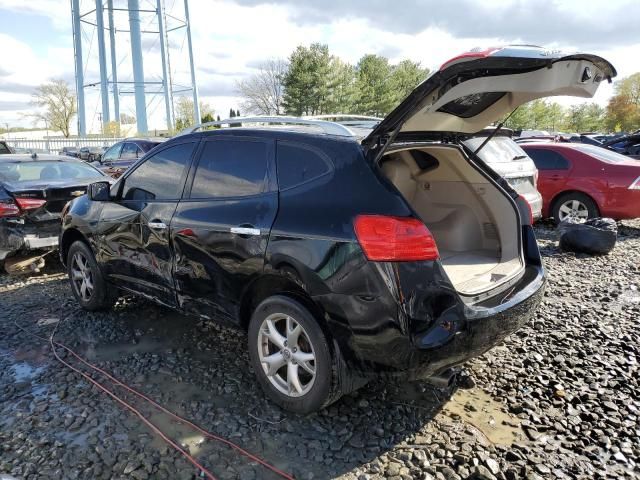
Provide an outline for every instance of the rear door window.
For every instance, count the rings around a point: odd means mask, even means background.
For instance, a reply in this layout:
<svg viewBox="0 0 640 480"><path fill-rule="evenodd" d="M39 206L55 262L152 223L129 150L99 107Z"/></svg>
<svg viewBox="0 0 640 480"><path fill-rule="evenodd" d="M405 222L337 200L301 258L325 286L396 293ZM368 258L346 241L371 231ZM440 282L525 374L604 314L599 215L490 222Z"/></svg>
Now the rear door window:
<svg viewBox="0 0 640 480"><path fill-rule="evenodd" d="M306 183L312 180L320 177L330 172L331 168L330 160L321 152L314 148L306 145L292 142L279 141L277 148L277 169L279 188L282 190Z"/></svg>
<svg viewBox="0 0 640 480"><path fill-rule="evenodd" d="M195 174L189 198L198 199L225 197L242 197L260 194L265 191L270 142L254 139L225 139L213 139L205 142Z"/></svg>
<svg viewBox="0 0 640 480"><path fill-rule="evenodd" d="M4 142L0 142L0 154L9 154L12 152Z"/></svg>
<svg viewBox="0 0 640 480"><path fill-rule="evenodd" d="M188 166L196 144L192 142L173 146L163 150L150 157L137 167L124 181L123 200L164 200L177 199L181 197Z"/></svg>
<svg viewBox="0 0 640 480"><path fill-rule="evenodd" d="M527 154L532 158L538 170L568 170L570 167L570 163L564 156L552 150L544 149L533 149L526 149Z"/></svg>
<svg viewBox="0 0 640 480"><path fill-rule="evenodd" d="M104 153L102 161L115 161L119 159L120 151L122 150L123 144L121 143L117 143L110 148Z"/></svg>
<svg viewBox="0 0 640 480"><path fill-rule="evenodd" d="M123 147L120 155L121 159L126 160L133 160L139 158L139 152L140 150L136 144L131 142L126 142Z"/></svg>

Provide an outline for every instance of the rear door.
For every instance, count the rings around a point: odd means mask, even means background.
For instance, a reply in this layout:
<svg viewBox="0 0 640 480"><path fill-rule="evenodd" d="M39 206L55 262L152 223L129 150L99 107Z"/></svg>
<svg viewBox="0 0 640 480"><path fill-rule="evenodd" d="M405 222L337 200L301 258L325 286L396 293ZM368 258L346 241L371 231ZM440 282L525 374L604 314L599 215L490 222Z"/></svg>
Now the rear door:
<svg viewBox="0 0 640 480"><path fill-rule="evenodd" d="M237 317L240 297L248 284L262 272L269 234L278 209L278 194L275 186L274 141L262 138L215 135L203 141L198 161L185 192L185 197L180 203L171 224L171 233L176 255L176 285L180 304L186 311L210 318L220 315L234 321Z"/></svg>
<svg viewBox="0 0 640 480"><path fill-rule="evenodd" d="M173 280L173 252L171 248L169 225L183 191L192 158L197 146L197 141L185 140L168 146L160 150L130 171L119 183L117 198L113 201L104 203L99 226L99 246L98 259L104 266L105 272L111 281L171 306L177 305Z"/></svg>

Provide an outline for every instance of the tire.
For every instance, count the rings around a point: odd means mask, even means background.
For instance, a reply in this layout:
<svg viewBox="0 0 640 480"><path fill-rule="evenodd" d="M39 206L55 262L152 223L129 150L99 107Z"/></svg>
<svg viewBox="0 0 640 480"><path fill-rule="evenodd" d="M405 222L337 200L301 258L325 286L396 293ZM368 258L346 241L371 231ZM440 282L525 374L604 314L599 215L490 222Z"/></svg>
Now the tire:
<svg viewBox="0 0 640 480"><path fill-rule="evenodd" d="M338 384L337 363L328 339L314 316L300 303L290 298L278 295L267 298L254 310L249 324L248 343L250 360L258 381L265 392L275 403L285 409L296 413L305 414L317 411L338 399L341 395ZM271 356L273 370L270 375L268 364L263 359ZM286 333L287 329L294 330L286 337L281 333ZM270 330L269 325L277 331ZM298 325L302 330L297 330Z"/></svg>
<svg viewBox="0 0 640 480"><path fill-rule="evenodd" d="M582 193L576 192L571 192L562 195L556 199L553 205L552 214L556 224L558 224L567 217L574 217L585 220L599 216L599 210L596 203L588 196ZM572 210L570 214L568 210Z"/></svg>
<svg viewBox="0 0 640 480"><path fill-rule="evenodd" d="M96 311L109 309L114 305L117 298L117 290L107 284L91 250L86 243L79 241L75 241L70 247L67 256L67 271L73 294L82 308L89 311Z"/></svg>

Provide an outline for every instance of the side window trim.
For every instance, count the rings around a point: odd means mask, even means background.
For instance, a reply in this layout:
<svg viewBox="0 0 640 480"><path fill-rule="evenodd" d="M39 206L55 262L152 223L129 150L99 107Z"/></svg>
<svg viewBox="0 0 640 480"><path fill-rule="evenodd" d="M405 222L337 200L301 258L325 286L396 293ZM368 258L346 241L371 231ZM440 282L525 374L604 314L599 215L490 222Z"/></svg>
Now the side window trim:
<svg viewBox="0 0 640 480"><path fill-rule="evenodd" d="M277 191L277 183L274 182L275 174L275 141L269 138L265 138L239 135L211 135L211 136L203 138L195 152L187 180L183 192L182 201L196 202L200 201L204 201L254 198ZM226 196L203 198L191 198L191 193L198 167L202 158L202 154L205 148L207 142L222 141L222 140L247 141L261 142L267 145L267 167L265 170L265 177L263 181L263 188L261 192L253 195L235 196Z"/></svg>
<svg viewBox="0 0 640 480"><path fill-rule="evenodd" d="M333 175L334 171L334 165L331 159L325 152L318 148L309 144L296 141L286 140L278 140L276 145L287 145L296 148L307 150L312 152L321 158L329 169L324 173L318 176L310 178L304 181L282 188L278 187L279 191L287 191L307 184L330 175ZM276 147L275 163L276 173L277 171L277 149Z"/></svg>
<svg viewBox="0 0 640 480"><path fill-rule="evenodd" d="M126 171L118 181L119 183L116 201L123 202L128 200L122 199L122 193L128 177L134 173L138 168L156 155L168 149L176 146L190 143L194 143L194 149L180 180L182 183L182 195L178 195L176 199L150 200L147 202L167 202L180 200L184 195L186 187L186 182L193 168L195 155L200 151L200 139L196 138L191 138L175 142L171 142L169 145L163 144L158 150L154 151L153 155L146 158L142 161L138 162L128 169Z"/></svg>

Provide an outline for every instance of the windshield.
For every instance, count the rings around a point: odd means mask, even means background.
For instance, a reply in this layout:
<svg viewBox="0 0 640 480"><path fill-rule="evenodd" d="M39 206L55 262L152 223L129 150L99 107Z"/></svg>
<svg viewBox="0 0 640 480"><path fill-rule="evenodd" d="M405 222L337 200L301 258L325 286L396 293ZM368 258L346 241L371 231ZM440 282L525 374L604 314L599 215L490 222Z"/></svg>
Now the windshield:
<svg viewBox="0 0 640 480"><path fill-rule="evenodd" d="M607 149L606 148L590 145L583 144L581 145L576 145L575 148L584 153L592 156L604 162L614 164L625 163L629 162L630 158L626 156Z"/></svg>
<svg viewBox="0 0 640 480"><path fill-rule="evenodd" d="M42 180L42 181L67 180L78 178L95 178L104 176L101 172L87 164L55 161L39 161L35 162L16 162L6 163L0 162L0 179L9 182L22 182Z"/></svg>
<svg viewBox="0 0 640 480"><path fill-rule="evenodd" d="M528 158L524 150L509 137L501 136L495 136L478 152L478 156L485 162L489 164L496 163L504 163L516 160L522 160ZM474 137L463 142L468 148L474 151L486 140L486 137Z"/></svg>

